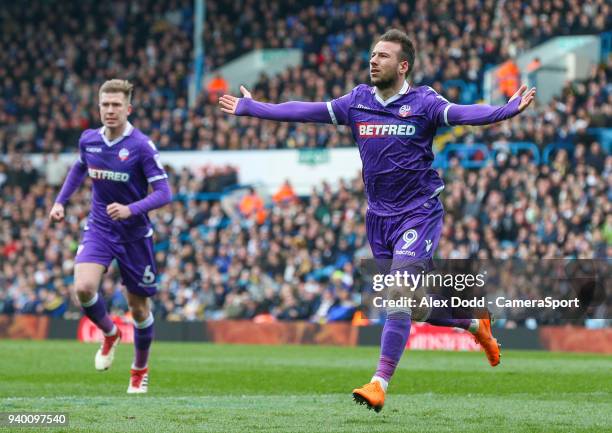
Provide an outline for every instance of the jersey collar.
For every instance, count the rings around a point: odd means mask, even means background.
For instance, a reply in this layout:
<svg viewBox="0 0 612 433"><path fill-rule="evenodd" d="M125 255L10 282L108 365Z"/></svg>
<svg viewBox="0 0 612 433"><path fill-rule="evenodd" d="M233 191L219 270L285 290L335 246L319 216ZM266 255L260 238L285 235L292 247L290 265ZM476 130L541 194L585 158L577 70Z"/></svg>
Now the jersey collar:
<svg viewBox="0 0 612 433"><path fill-rule="evenodd" d="M404 83L402 87L398 93L390 97L386 100L383 100L381 96L379 95L378 90L374 86L374 91L375 97L378 102L385 107L391 103L397 100L402 96L409 92L410 88L410 87L407 81L404 81Z"/></svg>
<svg viewBox="0 0 612 433"><path fill-rule="evenodd" d="M105 131L105 126L99 129L99 133L104 141L104 142L108 147L112 147L115 143L116 144L131 134L134 128L130 122L128 121L124 130L123 134L112 141L108 140L104 133Z"/></svg>

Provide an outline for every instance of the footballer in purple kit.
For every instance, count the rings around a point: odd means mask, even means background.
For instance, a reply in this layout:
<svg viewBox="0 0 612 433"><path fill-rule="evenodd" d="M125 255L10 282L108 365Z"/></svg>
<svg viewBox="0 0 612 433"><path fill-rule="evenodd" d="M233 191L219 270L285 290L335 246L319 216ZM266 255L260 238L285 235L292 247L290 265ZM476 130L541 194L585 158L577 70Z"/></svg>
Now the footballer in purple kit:
<svg viewBox="0 0 612 433"><path fill-rule="evenodd" d="M432 143L438 127L458 125L484 125L506 120L522 112L535 98L535 88L529 89L524 85L503 106L475 105L458 105L450 102L428 86L413 87L409 84L408 77L414 65L415 51L413 44L404 32L392 28L378 39L372 50L370 60L370 78L373 86L359 85L346 95L328 102L308 102L294 101L278 104L263 103L253 100L247 89L241 86L242 98L224 94L219 100L220 110L229 114L281 121L325 123L339 125L348 125L358 146L363 166L363 177L368 204L366 219L367 236L375 259L388 259L392 261L392 269L409 258L430 264L441 235L444 212L439 196L444 188L444 183L432 165L434 158ZM412 317L410 309L388 309L381 339L381 351L376 372L369 383L352 391L355 401L377 411L381 410L384 404L388 383L394 373L409 338ZM452 319L446 307L433 307L420 319L437 326L459 327L471 332L483 348L490 364L495 367L500 361L499 346L491 331L491 319Z"/></svg>
<svg viewBox="0 0 612 433"><path fill-rule="evenodd" d="M85 315L104 333L104 340L95 357L95 368L100 371L107 370L112 364L115 350L121 338L121 332L109 317L104 301L98 292L103 276L113 259L117 260L122 280L127 289L127 300L134 322L134 339L135 353L127 393L146 393L148 388L148 358L153 335L153 316L148 298L156 293L156 268L152 238L153 232L147 213L170 203L172 196L167 177L154 143L144 134L127 121L132 110L131 99L134 86L125 80L115 79L104 82L99 91L99 104L102 128L84 130L79 141L79 157L70 170L50 214L51 221L63 221L65 213L64 208L70 197L81 185L88 175L92 180L92 205L75 258L75 291ZM150 185L153 192L148 193Z"/></svg>

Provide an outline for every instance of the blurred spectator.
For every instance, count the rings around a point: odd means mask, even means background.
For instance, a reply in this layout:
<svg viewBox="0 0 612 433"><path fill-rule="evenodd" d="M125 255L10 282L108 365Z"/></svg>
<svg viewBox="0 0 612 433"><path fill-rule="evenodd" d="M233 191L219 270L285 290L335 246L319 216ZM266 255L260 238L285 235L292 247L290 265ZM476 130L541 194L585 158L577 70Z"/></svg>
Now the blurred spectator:
<svg viewBox="0 0 612 433"><path fill-rule="evenodd" d="M273 195L273 199L276 204L291 203L295 202L297 200L297 196L294 191L289 180L286 180L281 186L277 192Z"/></svg>
<svg viewBox="0 0 612 433"><path fill-rule="evenodd" d="M518 90L520 82L520 71L513 59L508 59L500 66L496 73L497 84L499 90L506 98L510 98Z"/></svg>
<svg viewBox="0 0 612 433"><path fill-rule="evenodd" d="M219 97L223 95L228 93L229 87L227 82L220 74L216 74L212 80L208 83L206 89L208 93L210 103L213 104L217 103Z"/></svg>
<svg viewBox="0 0 612 433"><path fill-rule="evenodd" d="M67 172L68 168L64 162L60 160L59 153L56 151L50 155L45 157L46 158L45 167L45 179L47 184L56 187L62 185Z"/></svg>
<svg viewBox="0 0 612 433"><path fill-rule="evenodd" d="M253 187L249 187L248 192L241 200L239 206L240 211L242 215L247 218L253 218L260 225L264 223L266 216L266 212L263 200L257 193Z"/></svg>
<svg viewBox="0 0 612 433"><path fill-rule="evenodd" d="M590 146L588 155L585 157L585 161L586 165L595 168L598 173L602 173L604 168L605 160L605 156L602 151L601 147L599 143L595 141Z"/></svg>

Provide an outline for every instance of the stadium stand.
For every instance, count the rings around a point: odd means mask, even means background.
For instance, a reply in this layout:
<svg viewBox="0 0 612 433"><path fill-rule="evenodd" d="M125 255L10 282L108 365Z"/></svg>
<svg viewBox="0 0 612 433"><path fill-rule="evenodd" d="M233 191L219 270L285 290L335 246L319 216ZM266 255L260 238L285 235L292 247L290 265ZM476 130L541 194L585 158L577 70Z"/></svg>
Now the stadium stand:
<svg viewBox="0 0 612 433"><path fill-rule="evenodd" d="M149 130L161 147L169 147L167 140L178 143L185 127L186 105L186 82L189 72L191 47L192 21L190 1L148 1L135 3L86 1L82 2L51 1L47 2L34 2L27 9L18 3L4 4L1 11L0 96L0 152L5 153L17 150L21 152L49 152L55 149L72 151L82 130L98 123L97 88L108 77L124 77L138 84L138 104L134 113L140 127Z"/></svg>
<svg viewBox="0 0 612 433"><path fill-rule="evenodd" d="M353 146L349 131L326 126L283 124L220 115L205 87L193 111L186 106L193 12L190 0L145 1L141 3L40 1L25 9L17 3L5 4L0 12L0 201L0 313L31 313L58 316L79 315L78 309L69 302L74 256L90 198L86 187L73 196L66 222L52 227L46 218L67 167L56 157L59 151L74 151L81 130L97 124L96 88L106 77L121 76L136 82L134 124L150 134L161 150L308 148ZM265 209L253 213L221 207L219 191L238 182L233 168L203 169L203 173L176 172L168 168L177 201L152 215L157 233L160 292L156 298L156 314L169 320L270 317L280 320L349 320L357 306L353 299L358 259L370 256L364 229L365 198L360 177L342 182L337 190L324 183L308 197L293 197L287 184L277 200L265 202ZM339 96L366 78L367 55L371 36L390 26L406 29L418 44L419 60L413 82L432 86L456 102L471 102L479 96L483 68L503 61L557 34L599 33L612 27L612 7L604 0L574 1L496 2L492 1L436 2L436 11L428 1L380 2L376 11L367 3L296 1L263 3L213 1L207 17L207 68L211 70L257 47L298 47L304 50L304 65L275 77L261 76L253 95L263 100L323 100ZM560 97L520 118L487 128L452 129L452 142L483 145L495 150L495 163L471 170L452 154L443 170L448 190L442 195L448 213L438 255L442 258L491 257L610 257L612 253L612 158L609 147L588 129L612 125L612 59L594 68L588 81L568 83ZM113 268L102 283L111 311L122 312L128 309ZM510 142L534 142L543 158L540 165L532 163L527 152L509 153ZM45 171L35 170L22 153L45 152ZM229 17L241 16L238 26ZM448 16L453 16L453 24L444 25Z"/></svg>
<svg viewBox="0 0 612 433"><path fill-rule="evenodd" d="M341 182L337 191L324 183L308 197L268 202L264 219L257 213L240 213L239 206L226 212L218 200L182 199L153 214L158 246L157 257L160 273L160 292L156 300L156 314L171 320L192 320L206 318L251 318L265 313L279 319L349 320L356 306L352 298L356 291L354 285L359 259L370 257L363 218L366 206L361 178ZM455 158L444 174L448 186L443 198L447 211L444 234L439 248L439 258L551 258L567 256L582 258L609 257L612 252L612 213L610 197L612 189L612 155L602 159L594 145L572 156L560 151L551 165L536 166L523 156L510 156L498 167L490 166L477 171L464 169ZM46 214L58 189L45 181L45 173L38 173L14 155L1 188L0 206L2 210L0 262L2 266L0 281L0 312L31 312L63 315L69 307L67 288L72 282L73 259L89 201L89 191L85 188L74 196L66 222L51 227ZM173 189L189 198L204 189L206 182L186 170L179 173L170 171ZM112 268L102 284L112 311L125 311L126 305L120 290L118 271Z"/></svg>
<svg viewBox="0 0 612 433"><path fill-rule="evenodd" d="M246 149L351 146L349 130L320 126L279 125L252 119L229 119L217 111L205 88L193 110L187 108L187 91L191 60L192 4L187 0L168 0L159 2L147 1L136 4L56 1L34 3L30 9L15 3L4 7L0 57L0 152L71 150L82 129L97 123L96 88L106 77L119 76L135 81L137 104L133 118L136 126L148 132L160 149ZM475 102L481 91L482 76L485 69L555 35L588 33L597 34L612 28L612 9L605 0L573 1L504 2L500 8L495 1L438 2L434 4L422 0L410 2L384 1L374 7L368 2L287 2L225 1L209 2L205 36L207 69L211 70L256 47L296 47L304 50L304 65L275 77L260 77L254 96L264 100L280 101L290 99L325 100L342 95L358 83L367 81L367 58L372 37L391 25L406 30L417 44L418 62L413 79L415 85L430 85L453 101L464 103ZM587 88L582 93L599 99L602 89ZM577 113L572 123L588 117ZM106 16L107 20L95 20L94 16ZM237 24L232 16L241 16ZM264 22L276 25L263 27Z"/></svg>

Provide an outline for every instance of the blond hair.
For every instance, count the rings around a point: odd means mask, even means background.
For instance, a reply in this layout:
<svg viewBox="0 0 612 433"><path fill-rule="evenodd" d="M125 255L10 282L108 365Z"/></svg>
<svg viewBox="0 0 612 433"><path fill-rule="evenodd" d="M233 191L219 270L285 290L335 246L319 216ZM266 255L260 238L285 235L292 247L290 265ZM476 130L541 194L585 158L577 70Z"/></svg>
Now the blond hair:
<svg viewBox="0 0 612 433"><path fill-rule="evenodd" d="M126 96L128 104L132 102L131 101L134 85L129 82L130 81L119 79L111 79L103 83L99 91L99 96L103 93L122 93Z"/></svg>

